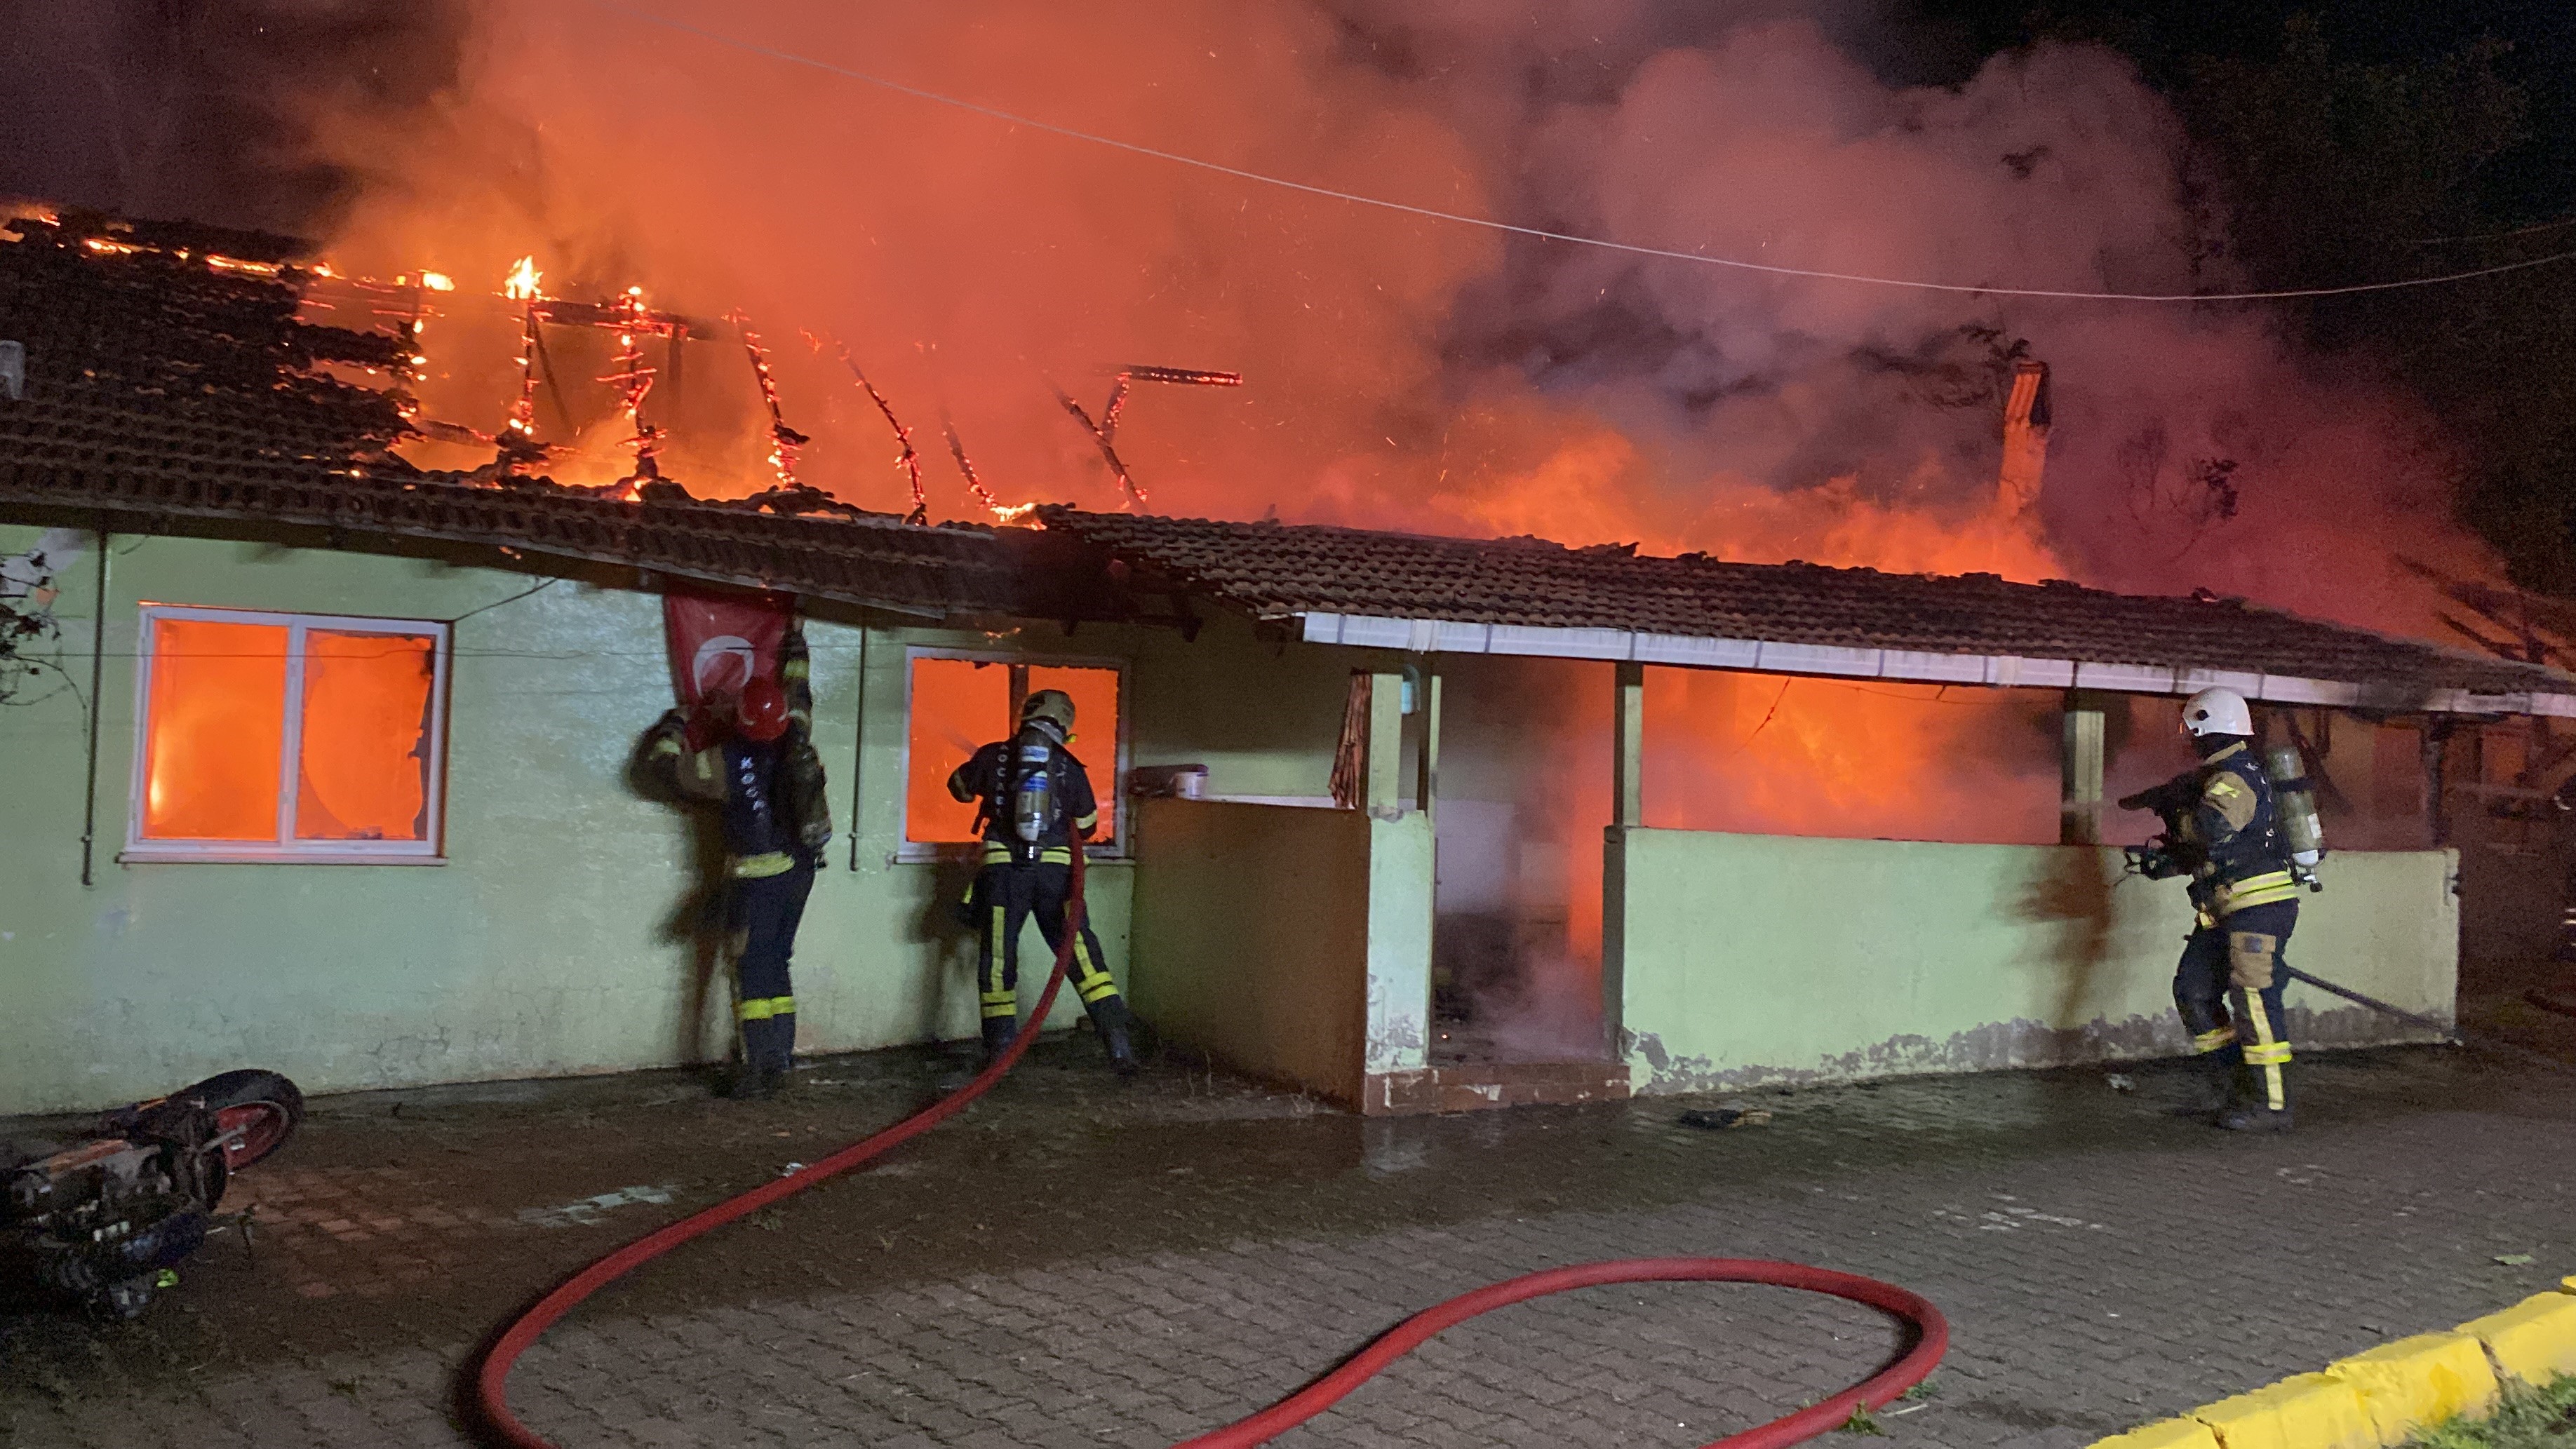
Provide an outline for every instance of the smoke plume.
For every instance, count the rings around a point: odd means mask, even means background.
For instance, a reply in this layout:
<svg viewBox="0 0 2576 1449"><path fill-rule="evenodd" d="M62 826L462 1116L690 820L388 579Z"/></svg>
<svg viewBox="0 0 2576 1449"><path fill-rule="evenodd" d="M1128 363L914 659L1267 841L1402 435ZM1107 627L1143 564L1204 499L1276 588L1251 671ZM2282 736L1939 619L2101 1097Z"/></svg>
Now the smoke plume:
<svg viewBox="0 0 2576 1449"><path fill-rule="evenodd" d="M807 478L869 507L908 505L885 423L830 357L793 341L800 328L848 346L919 433L945 414L1003 495L1115 507L1120 493L1089 439L1051 400L1057 385L1096 410L1122 363L1238 369L1243 390L1140 386L1118 440L1155 511L1316 519L1894 567L2060 574L2133 590L2213 589L2361 622L2416 628L2423 612L2384 540L2475 568L2481 553L2446 522L2450 463L2428 418L2354 367L2300 356L2263 307L2083 302L1909 290L1748 272L1495 233L1265 186L1023 128L643 22L621 9L552 0L476 11L453 86L397 121L361 108L327 129L333 164L364 179L336 241L351 263L389 272L430 265L486 287L530 252L561 294L644 288L652 303L707 315L743 308L773 340L790 422L818 436L800 461ZM1844 13L1766 5L1688 22L1645 0L1512 10L1454 3L1043 6L728 7L672 0L665 13L695 26L1071 126L1321 186L1586 235L1787 266L2018 289L2161 292L2225 285L2221 222L2193 205L2174 116L2111 51L2057 44L1993 57L1957 87L1892 86L1860 58L1872 28ZM724 415L680 440L677 472L702 491L745 493L768 482L747 368L700 346L690 389ZM2052 364L2057 439L2037 517L2005 516L1993 498L2001 377L2015 354ZM432 409L489 428L509 396L494 367L434 380ZM973 516L962 478L933 466L933 511Z"/></svg>

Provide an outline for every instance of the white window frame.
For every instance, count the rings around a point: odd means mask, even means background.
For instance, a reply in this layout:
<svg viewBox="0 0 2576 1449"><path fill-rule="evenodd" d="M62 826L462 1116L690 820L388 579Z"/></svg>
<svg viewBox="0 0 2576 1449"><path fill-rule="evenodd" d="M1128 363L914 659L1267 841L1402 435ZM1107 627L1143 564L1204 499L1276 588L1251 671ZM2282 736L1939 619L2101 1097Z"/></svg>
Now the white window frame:
<svg viewBox="0 0 2576 1449"><path fill-rule="evenodd" d="M133 863L245 863L445 865L443 845L446 734L452 627L446 622L145 603L139 609L134 743L126 844L118 860ZM153 657L160 619L236 623L288 629L276 838L273 842L160 839L144 837L152 712ZM295 835L300 792L301 732L307 633L313 631L434 637L423 840L298 840Z"/></svg>
<svg viewBox="0 0 2576 1449"><path fill-rule="evenodd" d="M897 748L901 788L895 862L920 863L969 859L980 855L981 846L973 842L919 842L909 838L910 760L913 708L914 660L925 658L974 661L1006 666L1097 669L1116 673L1119 701L1113 774L1108 790L1122 793L1129 773L1131 720L1134 712L1130 661L1121 658L919 645L910 645L905 650L903 710ZM1113 840L1088 845L1085 858L1095 861L1125 862L1130 858L1131 813L1120 794L1102 802L1118 825Z"/></svg>

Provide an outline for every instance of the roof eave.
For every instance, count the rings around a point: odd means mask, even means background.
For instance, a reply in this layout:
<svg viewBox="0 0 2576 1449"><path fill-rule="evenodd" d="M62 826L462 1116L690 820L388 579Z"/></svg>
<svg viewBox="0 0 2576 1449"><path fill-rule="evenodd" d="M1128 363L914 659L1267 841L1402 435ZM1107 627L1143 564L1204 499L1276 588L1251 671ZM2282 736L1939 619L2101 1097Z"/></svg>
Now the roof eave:
<svg viewBox="0 0 2576 1449"><path fill-rule="evenodd" d="M2576 719L2576 679L2565 692L2523 691L2488 694L2453 688L2345 681L2179 665L2117 663L2009 655L1952 653L1673 635L1618 629L1512 625L1285 610L1276 617L1297 619L1305 641L1422 653L1459 653L1643 663L1680 667L1967 686L2079 689L2150 695L2187 695L2209 687L2230 687L2254 700L2278 704L2470 715L2528 715Z"/></svg>

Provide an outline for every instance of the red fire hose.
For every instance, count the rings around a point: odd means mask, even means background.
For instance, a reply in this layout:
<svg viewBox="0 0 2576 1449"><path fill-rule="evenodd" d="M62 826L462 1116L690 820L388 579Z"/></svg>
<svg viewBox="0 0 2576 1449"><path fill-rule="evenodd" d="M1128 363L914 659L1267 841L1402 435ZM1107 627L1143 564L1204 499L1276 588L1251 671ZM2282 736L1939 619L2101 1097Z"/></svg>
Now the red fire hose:
<svg viewBox="0 0 2576 1449"><path fill-rule="evenodd" d="M1746 1282L1820 1292L1876 1308L1910 1327L1913 1340L1904 1354L1868 1379L1825 1400L1751 1430L1715 1441L1703 1449L1781 1449L1845 1425L1859 1406L1881 1407L1927 1377L1947 1350L1948 1325L1935 1306L1905 1289L1865 1277L1786 1262L1709 1258L1654 1258L1605 1261L1546 1270L1485 1287L1426 1309L1387 1331L1329 1374L1265 1410L1184 1443L1174 1449L1249 1449L1320 1413L1400 1357L1450 1326L1500 1307L1572 1289L1620 1283L1669 1281ZM507 1379L519 1356L574 1306L622 1275L717 1227L860 1166L957 1114L1005 1075L1028 1049L1066 977L1073 943L1084 923L1084 851L1073 850L1072 889L1064 936L1030 1028L964 1086L915 1115L807 1166L671 1224L607 1254L552 1289L505 1328L486 1351L476 1376L475 1400L494 1436L510 1449L556 1449L512 1414L507 1402Z"/></svg>

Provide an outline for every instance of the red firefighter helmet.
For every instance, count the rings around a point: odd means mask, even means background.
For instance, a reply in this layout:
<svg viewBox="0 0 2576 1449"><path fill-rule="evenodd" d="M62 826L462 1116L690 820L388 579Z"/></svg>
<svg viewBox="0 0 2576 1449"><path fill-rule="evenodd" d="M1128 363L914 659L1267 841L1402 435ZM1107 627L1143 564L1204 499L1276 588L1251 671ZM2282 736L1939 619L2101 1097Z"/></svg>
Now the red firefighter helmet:
<svg viewBox="0 0 2576 1449"><path fill-rule="evenodd" d="M736 725L741 735L751 740L764 742L774 740L784 733L789 722L788 706L784 690L774 678L758 677L747 682L740 693L736 710Z"/></svg>

